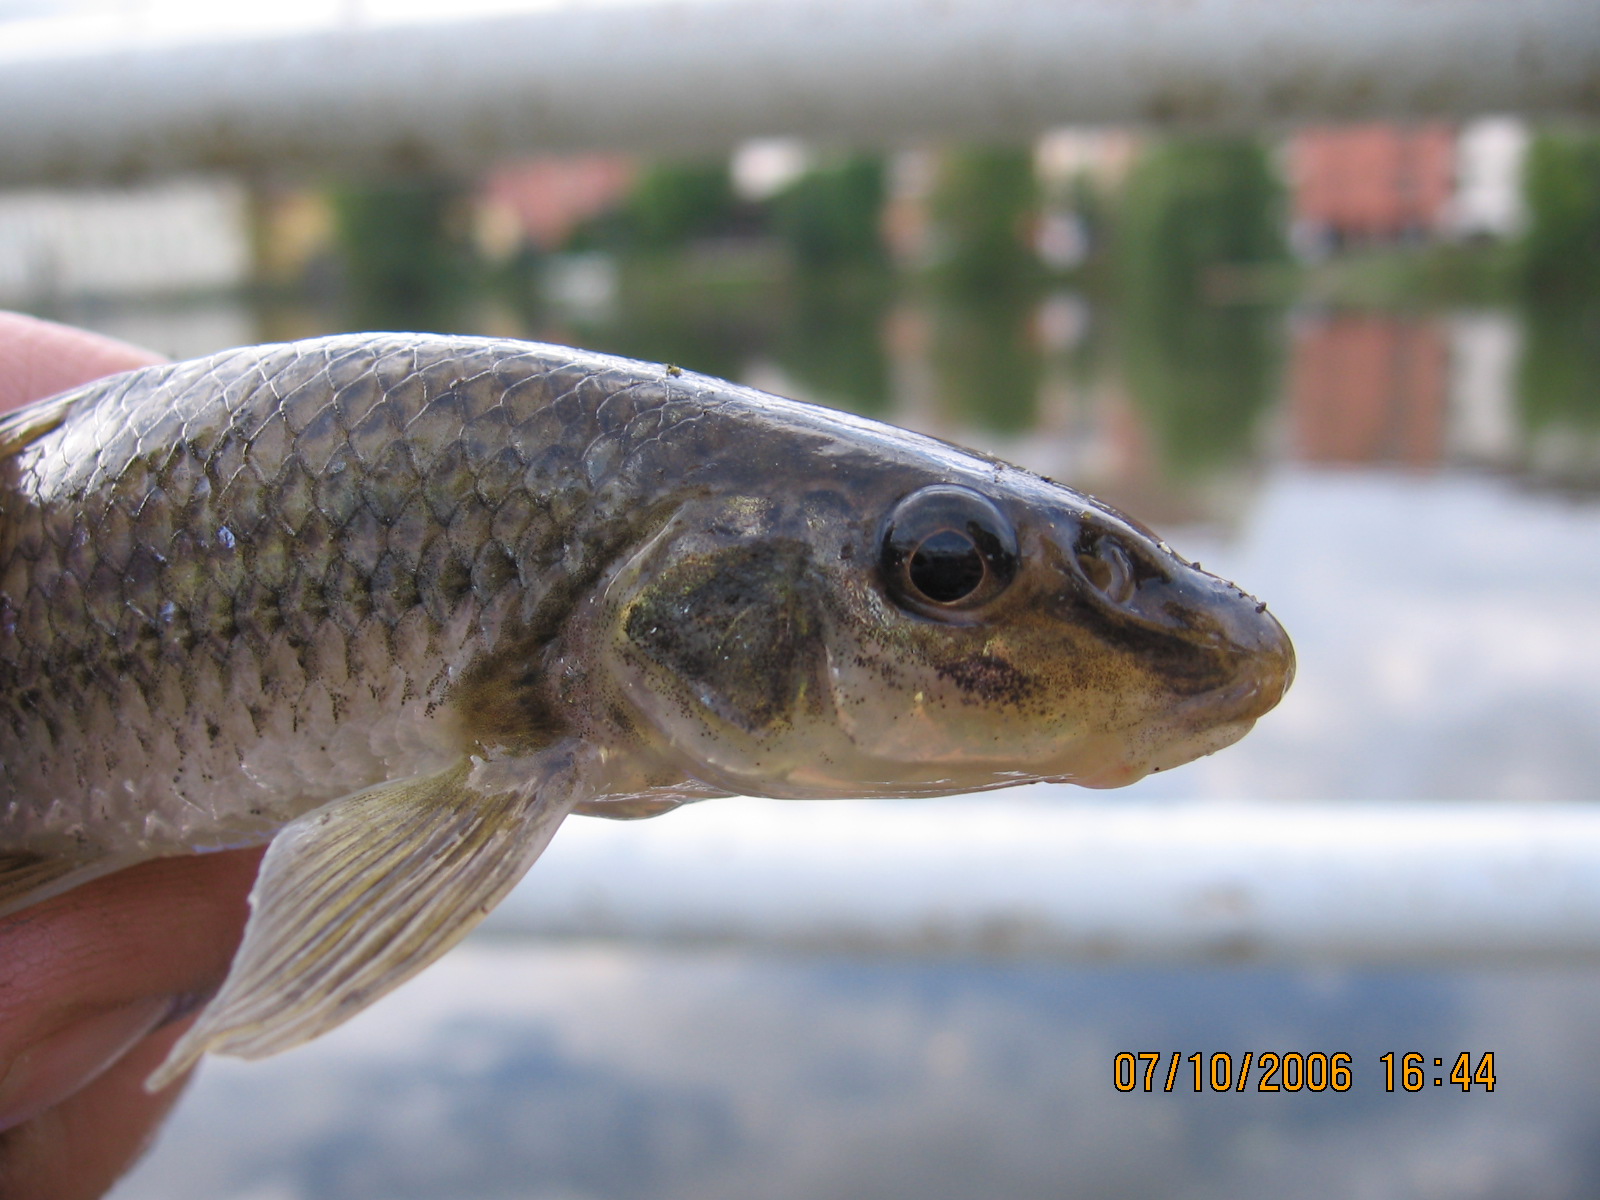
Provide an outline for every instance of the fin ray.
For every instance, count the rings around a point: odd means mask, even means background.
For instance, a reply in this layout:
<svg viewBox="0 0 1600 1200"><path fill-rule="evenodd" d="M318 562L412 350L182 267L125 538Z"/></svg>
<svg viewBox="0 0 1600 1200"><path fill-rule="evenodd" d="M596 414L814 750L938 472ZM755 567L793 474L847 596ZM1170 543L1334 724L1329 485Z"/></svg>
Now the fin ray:
<svg viewBox="0 0 1600 1200"><path fill-rule="evenodd" d="M551 748L534 758L542 764L531 782L501 791L480 791L470 783L472 765L464 762L439 774L391 782L352 794L296 819L279 832L269 848L251 897L252 915L224 986L146 1084L151 1092L165 1087L208 1051L255 1059L291 1048L333 1028L429 965L464 936L519 879L544 848L577 797L563 777L572 758Z"/></svg>

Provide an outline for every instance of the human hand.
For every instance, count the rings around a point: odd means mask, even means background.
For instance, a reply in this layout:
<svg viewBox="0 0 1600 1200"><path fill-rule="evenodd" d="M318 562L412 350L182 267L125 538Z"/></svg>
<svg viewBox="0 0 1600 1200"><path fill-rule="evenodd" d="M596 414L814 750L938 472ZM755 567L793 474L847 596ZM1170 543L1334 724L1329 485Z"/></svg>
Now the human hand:
<svg viewBox="0 0 1600 1200"><path fill-rule="evenodd" d="M141 1086L190 1023L189 1016L219 986L243 931L248 894L262 851L249 850L151 861L101 878L0 920L0 1196L7 1200L88 1200L105 1192L147 1146L156 1127L182 1091L182 1081L153 1096ZM113 340L16 314L0 313L0 412L107 374L159 361L157 356Z"/></svg>

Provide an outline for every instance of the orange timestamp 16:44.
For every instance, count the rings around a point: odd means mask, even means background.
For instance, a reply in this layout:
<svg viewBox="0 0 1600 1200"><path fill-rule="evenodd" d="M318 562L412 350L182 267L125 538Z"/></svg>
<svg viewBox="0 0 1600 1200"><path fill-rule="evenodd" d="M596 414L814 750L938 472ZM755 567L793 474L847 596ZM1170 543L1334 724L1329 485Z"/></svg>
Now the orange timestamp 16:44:
<svg viewBox="0 0 1600 1200"><path fill-rule="evenodd" d="M1447 1082L1460 1087L1463 1092L1470 1091L1474 1085L1482 1085L1485 1091L1493 1092L1495 1084L1493 1051L1485 1052L1479 1058L1474 1068L1470 1052L1462 1051L1455 1057L1448 1076L1435 1075L1430 1078L1433 1086L1440 1087ZM1400 1058L1398 1076L1396 1069L1396 1055L1391 1052L1380 1057L1385 1066L1385 1091L1396 1091L1396 1082L1406 1092L1422 1091L1430 1080L1427 1070L1428 1057L1415 1052L1405 1054ZM1435 1057L1431 1060L1433 1067L1442 1069L1445 1063L1443 1057Z"/></svg>

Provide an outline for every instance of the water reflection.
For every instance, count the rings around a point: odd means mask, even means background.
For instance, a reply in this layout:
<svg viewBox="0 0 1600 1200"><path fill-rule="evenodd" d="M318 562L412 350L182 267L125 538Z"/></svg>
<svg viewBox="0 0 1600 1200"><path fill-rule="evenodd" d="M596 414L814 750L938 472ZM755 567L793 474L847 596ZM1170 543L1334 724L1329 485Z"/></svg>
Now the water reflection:
<svg viewBox="0 0 1600 1200"><path fill-rule="evenodd" d="M1587 1015L1596 978L1592 970L1530 972L1128 971L1025 963L873 962L477 942L459 950L393 998L305 1050L261 1064L209 1063L163 1147L115 1194L116 1200L429 1200L437 1197L643 1200L848 1197L880 1200L1062 1197L1517 1197L1576 1200L1600 1186L1592 1145L1597 1112L1591 1074L1600 1046ZM1246 1049L1351 1054L1352 1089L1195 1094L1185 1062L1171 1094L1115 1091L1111 1072L1118 1052L1230 1052L1236 1072ZM1497 1091L1384 1091L1382 1054L1455 1053L1495 1051Z"/></svg>
<svg viewBox="0 0 1600 1200"><path fill-rule="evenodd" d="M1164 295L1125 305L1119 312L1119 365L1134 401L1152 432L1166 471L1176 478L1202 477L1238 469L1257 456L1256 431L1277 392L1279 314L1252 308L1179 303Z"/></svg>
<svg viewBox="0 0 1600 1200"><path fill-rule="evenodd" d="M1532 307L1526 312L1522 326L1525 344L1517 379L1518 414L1526 442L1528 470L1537 477L1589 491L1596 486L1596 462L1600 462L1600 308Z"/></svg>
<svg viewBox="0 0 1600 1200"><path fill-rule="evenodd" d="M954 297L946 292L897 294L884 283L832 289L811 284L771 290L752 288L720 305L696 301L624 302L614 322L529 319L530 333L736 377L782 380L797 394L1001 453L1133 503L1153 497L1160 519L1202 524L1231 518L1211 504L1271 462L1428 469L1451 466L1522 476L1531 482L1590 492L1600 487L1600 331L1594 316L1501 310L1421 312L1326 311L1178 302L1159 297L1097 304L1071 292Z"/></svg>
<svg viewBox="0 0 1600 1200"><path fill-rule="evenodd" d="M886 302L886 279L872 277L802 281L794 296L789 319L783 322L771 350L774 358L801 389L829 404L870 416L882 416L891 402L890 366L884 331L891 314Z"/></svg>
<svg viewBox="0 0 1600 1200"><path fill-rule="evenodd" d="M1288 403L1292 457L1301 462L1332 465L1389 464L1417 467L1437 465L1442 460L1446 443L1449 347L1442 322L1433 317L1339 313L1306 315L1295 323Z"/></svg>
<svg viewBox="0 0 1600 1200"><path fill-rule="evenodd" d="M1600 709L1600 630L1592 616L1600 587L1600 507L1518 485L1496 474L1283 464L1267 470L1233 528L1184 532L1174 543L1227 576L1244 580L1269 602L1295 639L1300 668L1289 697L1242 742L1228 751L1142 782L1125 794L1172 798L1568 801L1600 799L1600 740L1593 735Z"/></svg>
<svg viewBox="0 0 1600 1200"><path fill-rule="evenodd" d="M928 349L940 407L960 424L993 434L1013 435L1032 430L1036 425L1042 366L1038 348L1031 336L1032 303L1003 292L999 296L975 298L965 304L941 303L933 309Z"/></svg>

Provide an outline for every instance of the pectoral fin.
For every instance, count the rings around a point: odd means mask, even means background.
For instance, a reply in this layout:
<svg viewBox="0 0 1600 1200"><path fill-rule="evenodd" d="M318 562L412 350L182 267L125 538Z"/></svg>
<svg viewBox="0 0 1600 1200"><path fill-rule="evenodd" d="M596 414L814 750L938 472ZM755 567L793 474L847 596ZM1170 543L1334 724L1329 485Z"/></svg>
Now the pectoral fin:
<svg viewBox="0 0 1600 1200"><path fill-rule="evenodd" d="M472 764L463 763L440 774L392 782L349 795L292 821L277 834L262 863L244 939L221 990L145 1085L151 1092L165 1087L208 1051L256 1059L290 1048L332 1029L430 964L464 936L505 894L537 858L576 799L569 758L546 750L532 779L497 790L473 785Z"/></svg>

